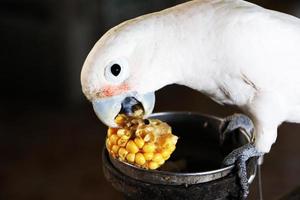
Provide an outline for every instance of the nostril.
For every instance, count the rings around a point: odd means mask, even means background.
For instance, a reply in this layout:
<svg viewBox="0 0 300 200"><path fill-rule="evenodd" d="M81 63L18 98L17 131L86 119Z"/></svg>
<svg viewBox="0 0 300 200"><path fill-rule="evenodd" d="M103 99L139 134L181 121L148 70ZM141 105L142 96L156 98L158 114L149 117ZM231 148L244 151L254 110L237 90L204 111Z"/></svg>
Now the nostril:
<svg viewBox="0 0 300 200"><path fill-rule="evenodd" d="M130 116L135 115L135 112L139 110L142 110L143 112L140 114L144 114L144 110L142 103L137 100L136 98L132 97L126 97L122 102L121 107L122 105L120 113L123 113Z"/></svg>

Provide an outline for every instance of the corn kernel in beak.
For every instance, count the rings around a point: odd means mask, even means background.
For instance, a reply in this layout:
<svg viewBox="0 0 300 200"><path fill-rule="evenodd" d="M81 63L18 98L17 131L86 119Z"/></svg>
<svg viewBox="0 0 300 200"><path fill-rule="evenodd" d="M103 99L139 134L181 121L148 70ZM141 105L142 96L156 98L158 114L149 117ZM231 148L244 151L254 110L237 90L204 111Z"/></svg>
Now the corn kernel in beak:
<svg viewBox="0 0 300 200"><path fill-rule="evenodd" d="M122 126L124 124L125 120L126 117L123 115L118 115L115 119L115 123L120 126Z"/></svg>

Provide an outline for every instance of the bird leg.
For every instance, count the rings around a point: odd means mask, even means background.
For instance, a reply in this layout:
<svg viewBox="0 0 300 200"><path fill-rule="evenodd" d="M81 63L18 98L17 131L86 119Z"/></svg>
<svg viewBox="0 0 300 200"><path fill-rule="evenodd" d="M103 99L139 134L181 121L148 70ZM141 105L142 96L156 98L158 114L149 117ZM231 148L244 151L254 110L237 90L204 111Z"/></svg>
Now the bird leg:
<svg viewBox="0 0 300 200"><path fill-rule="evenodd" d="M246 199L249 193L249 185L247 175L247 167L246 163L250 158L254 157L258 157L263 155L263 153L259 152L252 143L247 143L247 144L232 151L229 155L224 158L223 164L226 166L235 164L238 170L238 176L240 180L241 191L240 198L241 199ZM250 138L252 138L254 127L252 122L247 116L238 114L229 117L225 119L225 131L222 133L225 135L229 133L238 129L242 129Z"/></svg>

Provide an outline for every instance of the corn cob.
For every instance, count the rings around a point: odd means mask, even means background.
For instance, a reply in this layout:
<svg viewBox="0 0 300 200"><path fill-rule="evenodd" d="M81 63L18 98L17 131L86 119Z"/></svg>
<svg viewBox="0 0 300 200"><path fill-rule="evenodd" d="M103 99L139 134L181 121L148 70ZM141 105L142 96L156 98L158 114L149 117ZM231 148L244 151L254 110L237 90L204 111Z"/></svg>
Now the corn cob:
<svg viewBox="0 0 300 200"><path fill-rule="evenodd" d="M165 163L166 160L168 160L175 149L178 137L172 134L171 128L168 124L156 119L149 119L143 120L140 115L131 116L127 116L123 114L119 114L114 121L119 125L119 128L109 128L107 132L106 147L111 156L125 162L147 169L151 169L153 170L158 168Z"/></svg>

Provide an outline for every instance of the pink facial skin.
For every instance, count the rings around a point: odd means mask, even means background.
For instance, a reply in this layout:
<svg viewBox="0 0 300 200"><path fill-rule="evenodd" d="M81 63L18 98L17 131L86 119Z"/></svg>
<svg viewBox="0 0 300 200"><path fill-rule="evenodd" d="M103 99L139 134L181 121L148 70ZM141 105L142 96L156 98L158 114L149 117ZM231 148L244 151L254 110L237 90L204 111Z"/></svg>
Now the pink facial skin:
<svg viewBox="0 0 300 200"><path fill-rule="evenodd" d="M97 93L97 97L103 98L106 97L110 97L119 95L125 92L129 91L129 89L130 89L128 84L126 83L124 83L120 85L106 85L102 88L100 92Z"/></svg>

